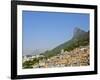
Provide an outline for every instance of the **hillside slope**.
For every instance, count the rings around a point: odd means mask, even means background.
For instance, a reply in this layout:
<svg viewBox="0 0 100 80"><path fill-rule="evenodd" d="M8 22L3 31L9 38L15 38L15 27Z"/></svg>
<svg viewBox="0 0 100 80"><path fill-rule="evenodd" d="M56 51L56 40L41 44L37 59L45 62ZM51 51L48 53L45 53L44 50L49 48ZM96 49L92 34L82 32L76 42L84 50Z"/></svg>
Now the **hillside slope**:
<svg viewBox="0 0 100 80"><path fill-rule="evenodd" d="M65 51L70 51L78 47L83 46L89 45L89 31L87 32L83 30L82 30L79 28L75 28L73 32L73 37L68 41L60 45L49 51L47 51L44 53L42 54L45 55L47 58L50 57L54 56L60 53L63 48Z"/></svg>

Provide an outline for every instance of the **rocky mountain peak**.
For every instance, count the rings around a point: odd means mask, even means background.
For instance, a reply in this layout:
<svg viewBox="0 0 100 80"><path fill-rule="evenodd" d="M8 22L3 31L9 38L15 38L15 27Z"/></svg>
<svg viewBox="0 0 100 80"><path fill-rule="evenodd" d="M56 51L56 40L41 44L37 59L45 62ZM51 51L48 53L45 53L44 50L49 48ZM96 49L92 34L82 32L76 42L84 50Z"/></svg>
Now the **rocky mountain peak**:
<svg viewBox="0 0 100 80"><path fill-rule="evenodd" d="M73 37L77 37L85 34L86 32L83 30L77 27L76 26L73 32Z"/></svg>

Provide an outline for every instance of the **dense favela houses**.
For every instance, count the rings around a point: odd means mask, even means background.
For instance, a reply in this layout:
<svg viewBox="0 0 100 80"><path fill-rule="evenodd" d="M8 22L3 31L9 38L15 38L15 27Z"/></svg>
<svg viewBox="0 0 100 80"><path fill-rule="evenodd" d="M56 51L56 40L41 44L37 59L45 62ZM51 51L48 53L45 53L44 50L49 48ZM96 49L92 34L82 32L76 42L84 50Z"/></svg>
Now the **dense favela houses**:
<svg viewBox="0 0 100 80"><path fill-rule="evenodd" d="M51 58L48 62L47 65L53 64L51 65L54 66L61 66L59 67L68 66L84 66L89 65L89 46L84 46L86 47L77 48L69 52L66 52L66 51L62 54L60 54ZM62 51L61 50L61 52L62 52Z"/></svg>
<svg viewBox="0 0 100 80"><path fill-rule="evenodd" d="M45 56L41 55L37 55L29 57L26 57L25 55L23 62L30 60L34 60L32 59L42 57L42 59L38 61L38 62L33 65L33 68L45 68L60 67L75 66L88 66L90 64L89 57L89 46L80 46L79 48L75 48L74 50L67 52L69 51L64 51L64 49L61 50L60 54L57 54L57 55L47 59L43 57Z"/></svg>

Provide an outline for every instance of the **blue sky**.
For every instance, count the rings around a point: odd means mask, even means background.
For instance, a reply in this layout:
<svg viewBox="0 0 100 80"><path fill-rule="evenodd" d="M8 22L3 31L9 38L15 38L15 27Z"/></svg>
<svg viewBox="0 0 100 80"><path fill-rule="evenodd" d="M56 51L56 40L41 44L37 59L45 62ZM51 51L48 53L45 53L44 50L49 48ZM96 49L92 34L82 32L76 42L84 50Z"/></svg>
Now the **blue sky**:
<svg viewBox="0 0 100 80"><path fill-rule="evenodd" d="M22 14L22 21L23 19L22 23L23 31L22 30L23 34L23 50L28 50L45 49L51 49L64 42L68 41L72 37L74 28L77 27L78 27L86 31L90 30L89 29L89 14L75 13L68 13L52 12L40 12L36 11L38 12L32 11L23 11Z"/></svg>

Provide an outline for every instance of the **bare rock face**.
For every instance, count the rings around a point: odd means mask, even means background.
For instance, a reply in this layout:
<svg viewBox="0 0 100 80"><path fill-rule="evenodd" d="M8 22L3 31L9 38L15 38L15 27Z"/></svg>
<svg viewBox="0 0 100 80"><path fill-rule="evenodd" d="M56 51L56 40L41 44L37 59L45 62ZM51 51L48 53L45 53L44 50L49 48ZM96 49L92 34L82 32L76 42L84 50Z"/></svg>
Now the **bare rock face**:
<svg viewBox="0 0 100 80"><path fill-rule="evenodd" d="M76 38L80 38L81 36L84 37L88 36L88 32L86 32L83 30L77 27L76 26L73 32L73 39Z"/></svg>

